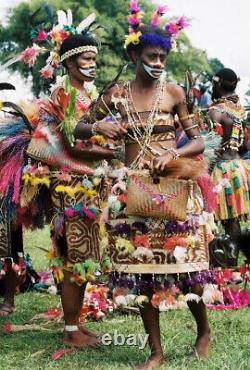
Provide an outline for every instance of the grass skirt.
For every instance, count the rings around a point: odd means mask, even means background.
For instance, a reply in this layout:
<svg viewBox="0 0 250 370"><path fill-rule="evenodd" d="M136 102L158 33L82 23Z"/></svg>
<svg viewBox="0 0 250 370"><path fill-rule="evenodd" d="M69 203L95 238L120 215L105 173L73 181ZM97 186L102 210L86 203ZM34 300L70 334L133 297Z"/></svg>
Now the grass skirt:
<svg viewBox="0 0 250 370"><path fill-rule="evenodd" d="M212 172L212 179L217 189L217 202L218 206L215 212L215 216L217 220L226 220L250 214L249 192L250 178L250 163L246 160L237 159L235 160L225 160L216 162L216 163Z"/></svg>

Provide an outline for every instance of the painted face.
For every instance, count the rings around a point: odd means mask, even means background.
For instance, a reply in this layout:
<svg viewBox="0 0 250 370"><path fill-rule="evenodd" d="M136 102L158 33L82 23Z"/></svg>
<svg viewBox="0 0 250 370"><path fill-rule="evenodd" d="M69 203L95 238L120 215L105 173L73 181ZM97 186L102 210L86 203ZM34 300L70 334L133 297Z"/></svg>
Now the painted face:
<svg viewBox="0 0 250 370"><path fill-rule="evenodd" d="M76 69L77 67L79 73L84 77L86 77L89 81L94 80L94 79L96 75L96 53L92 52L85 52L79 55L77 59L76 60Z"/></svg>
<svg viewBox="0 0 250 370"><path fill-rule="evenodd" d="M167 55L167 50L157 47L152 47L148 46L150 47L145 47L142 51L140 58L140 61L143 68L147 75L154 79L159 79L164 71Z"/></svg>

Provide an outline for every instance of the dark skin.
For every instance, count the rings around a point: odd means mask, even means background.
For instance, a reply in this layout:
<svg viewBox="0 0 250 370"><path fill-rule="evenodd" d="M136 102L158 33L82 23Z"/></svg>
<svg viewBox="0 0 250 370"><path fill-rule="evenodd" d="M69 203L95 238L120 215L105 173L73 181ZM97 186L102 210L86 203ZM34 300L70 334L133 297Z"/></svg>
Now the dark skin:
<svg viewBox="0 0 250 370"><path fill-rule="evenodd" d="M230 138L232 131L233 124L233 120L224 113L218 112L214 110L210 110L208 113L209 117L212 121L217 122L221 124L223 128L223 135L222 142L226 142ZM230 235L233 239L238 236L241 232L240 224L237 219L230 219L223 222L226 234ZM222 97L231 96L236 93L233 91L229 92L223 89L223 88L219 82L215 82L213 85L213 92L212 96L214 99L218 99ZM229 160L240 159L239 153L235 150L229 148L225 148L227 149L223 151L218 151L217 155L219 159L224 160ZM245 142L244 146L248 147L249 144Z"/></svg>
<svg viewBox="0 0 250 370"><path fill-rule="evenodd" d="M89 52L85 52L81 54L75 59L67 58L66 63L69 77L70 85L81 91L88 104L92 103L84 86L84 82L90 82L94 80L95 72L91 78L84 75L80 72L79 68L82 68L90 66L96 67L96 53L91 51ZM76 158L88 161L91 156L91 160L114 159L115 155L114 151L95 145L90 148L78 148L76 145L71 147L66 137L64 139L68 151ZM108 122L103 121L98 123L97 133L113 140L118 140L126 133L125 129L119 125L114 125ZM92 129L93 125L80 121L76 126L74 134L76 140L79 139L81 140L88 139L93 136Z"/></svg>
<svg viewBox="0 0 250 370"><path fill-rule="evenodd" d="M154 68L164 69L166 63L167 55L167 51L157 47L145 47L140 55L134 52L131 57L136 67L136 76L131 85L131 90L134 106L142 119L151 109L156 90L157 80L149 76L143 67L142 62ZM140 369L147 370L156 368L162 364L164 359L160 337L159 310L155 309L150 302L140 309L145 330L149 335L149 342L151 353L150 358L143 364L135 368ZM188 112L185 100L185 96L182 88L168 83L162 97L161 111L165 113L177 113L184 128L192 127L194 123L188 116ZM210 343L210 331L207 318L205 304L192 302L190 309L197 323L198 333L195 345L195 351L197 355L202 357L207 355ZM142 166L150 167L152 175L161 175L164 171L167 165L173 158L173 154L165 151L169 148L176 148L176 141L173 139L159 143L151 141L151 146L159 151L160 155L153 159L150 157L141 158L141 162ZM200 137L195 140L190 140L188 144L177 150L180 157L192 157L204 151L204 142ZM123 86L111 88L104 96L104 100L109 108L113 108L112 95L117 96L117 95L124 96L126 93ZM137 143L126 144L126 157L125 164L129 166L137 154L140 148ZM122 118L121 125L127 126L127 116L123 105L119 102L117 106ZM198 126L187 131L189 137L200 135ZM149 302L153 292L149 287L144 293L149 297ZM104 115L100 113L98 118L102 119ZM105 109L105 105L101 105L101 109ZM161 130L164 132L164 126L162 126Z"/></svg>
<svg viewBox="0 0 250 370"><path fill-rule="evenodd" d="M65 271L61 292L61 297L64 313L65 325L71 325L78 326L79 330L71 332L67 331L64 331L64 343L77 348L92 347L98 347L100 344L98 337L100 333L95 333L79 325L79 319L83 301L84 293L86 285L80 287L76 284L71 282L71 272ZM84 81L88 82L93 81L95 74L94 72L91 77L87 77L80 72L79 68L83 68L96 66L96 54L93 52L84 52L75 59L65 59L69 77L70 85L81 91L87 103L91 103L87 93L84 87ZM78 148L76 145L72 147L66 138L64 138L65 144L71 155L86 162L105 159L107 160L112 159L115 157L113 150L106 149L99 146L95 145L90 148ZM113 139L120 138L120 128L105 122L100 122L98 125L98 134L105 134L105 136ZM87 125L79 122L75 130L75 139L87 139L93 136L92 131L92 125Z"/></svg>
<svg viewBox="0 0 250 370"><path fill-rule="evenodd" d="M10 258L6 258L5 261L7 268L6 274L3 279L4 287L4 300L2 304L0 304L0 316L6 316L15 311L15 294L16 288L18 284L18 277L17 273L13 270L12 266L12 262L18 263L18 252L12 252L12 256L13 260ZM10 233L11 243L11 250L14 251L23 249L23 244L22 227L19 225L14 227L12 224L12 229Z"/></svg>

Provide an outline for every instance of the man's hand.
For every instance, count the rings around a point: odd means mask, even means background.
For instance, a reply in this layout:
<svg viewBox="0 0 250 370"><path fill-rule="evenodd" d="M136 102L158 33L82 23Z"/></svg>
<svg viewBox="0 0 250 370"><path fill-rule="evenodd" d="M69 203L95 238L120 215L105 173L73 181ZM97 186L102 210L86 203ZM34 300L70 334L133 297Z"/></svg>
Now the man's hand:
<svg viewBox="0 0 250 370"><path fill-rule="evenodd" d="M160 176L165 170L168 163L172 160L173 160L173 153L169 152L165 154L160 156L157 158L153 159L152 163L151 161L150 174L153 176L157 175Z"/></svg>
<svg viewBox="0 0 250 370"><path fill-rule="evenodd" d="M96 132L101 135L109 139L116 140L122 139L125 135L126 135L127 131L122 125L118 124L110 123L111 122L100 121L96 126Z"/></svg>

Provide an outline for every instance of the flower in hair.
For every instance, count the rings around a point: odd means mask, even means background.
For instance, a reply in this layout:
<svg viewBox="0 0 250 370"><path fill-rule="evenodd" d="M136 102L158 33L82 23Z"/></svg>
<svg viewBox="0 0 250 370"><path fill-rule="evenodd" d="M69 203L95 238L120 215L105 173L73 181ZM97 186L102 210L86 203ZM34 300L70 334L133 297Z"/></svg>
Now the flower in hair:
<svg viewBox="0 0 250 370"><path fill-rule="evenodd" d="M34 35L35 37L33 41L35 42L39 41L43 41L47 40L48 35L45 31L44 27L42 27L36 35L34 31Z"/></svg>
<svg viewBox="0 0 250 370"><path fill-rule="evenodd" d="M165 14L166 8L165 6L161 5L159 5L151 21L151 26L154 27L158 26L160 22L161 17Z"/></svg>
<svg viewBox="0 0 250 370"><path fill-rule="evenodd" d="M45 67L43 67L40 71L41 76L46 79L53 78L54 69L50 64L46 64Z"/></svg>
<svg viewBox="0 0 250 370"><path fill-rule="evenodd" d="M131 26L132 30L132 32L136 30L139 26L141 24L141 20L143 16L143 14L142 13L138 7L138 0L131 0L130 3L130 14L128 18L129 25Z"/></svg>
<svg viewBox="0 0 250 370"><path fill-rule="evenodd" d="M166 26L166 30L170 33L170 35L174 37L178 37L180 30L180 29L177 24L176 24L172 22L171 22Z"/></svg>
<svg viewBox="0 0 250 370"><path fill-rule="evenodd" d="M143 16L141 12L137 13L135 13L130 15L128 18L129 23L133 29L139 28L138 27L141 23L142 16Z"/></svg>
<svg viewBox="0 0 250 370"><path fill-rule="evenodd" d="M139 31L140 32L136 32L130 33L131 34L125 36L125 40L124 47L127 47L130 43L131 45L131 43L135 45L139 44L140 40L140 36L143 34Z"/></svg>
<svg viewBox="0 0 250 370"><path fill-rule="evenodd" d="M186 20L184 16L180 17L176 23L179 27L180 29L181 30L188 27L189 25Z"/></svg>
<svg viewBox="0 0 250 370"><path fill-rule="evenodd" d="M161 17L165 14L166 8L164 5L159 5L156 10L154 14L150 24L151 28L151 33L144 34L142 30L142 35L139 35L138 28L143 24L141 20L142 20L143 12L139 9L137 0L130 0L130 13L128 18L129 26L129 35L125 35L125 48L131 43L135 45L139 44L154 46L158 46L168 50L172 49L176 49L176 45L174 39L178 37L181 30L187 27L188 25L184 16L180 17L176 22L170 22L163 28L170 35L163 35L155 34L153 29L160 26Z"/></svg>
<svg viewBox="0 0 250 370"><path fill-rule="evenodd" d="M139 12L138 4L138 0L131 0L130 3L130 13L134 12L136 12L134 13Z"/></svg>
<svg viewBox="0 0 250 370"><path fill-rule="evenodd" d="M39 53L42 49L38 45L34 44L32 45L34 46L26 48L22 53L21 55L21 59L24 63L29 65L29 67L31 67L35 64L37 57Z"/></svg>

